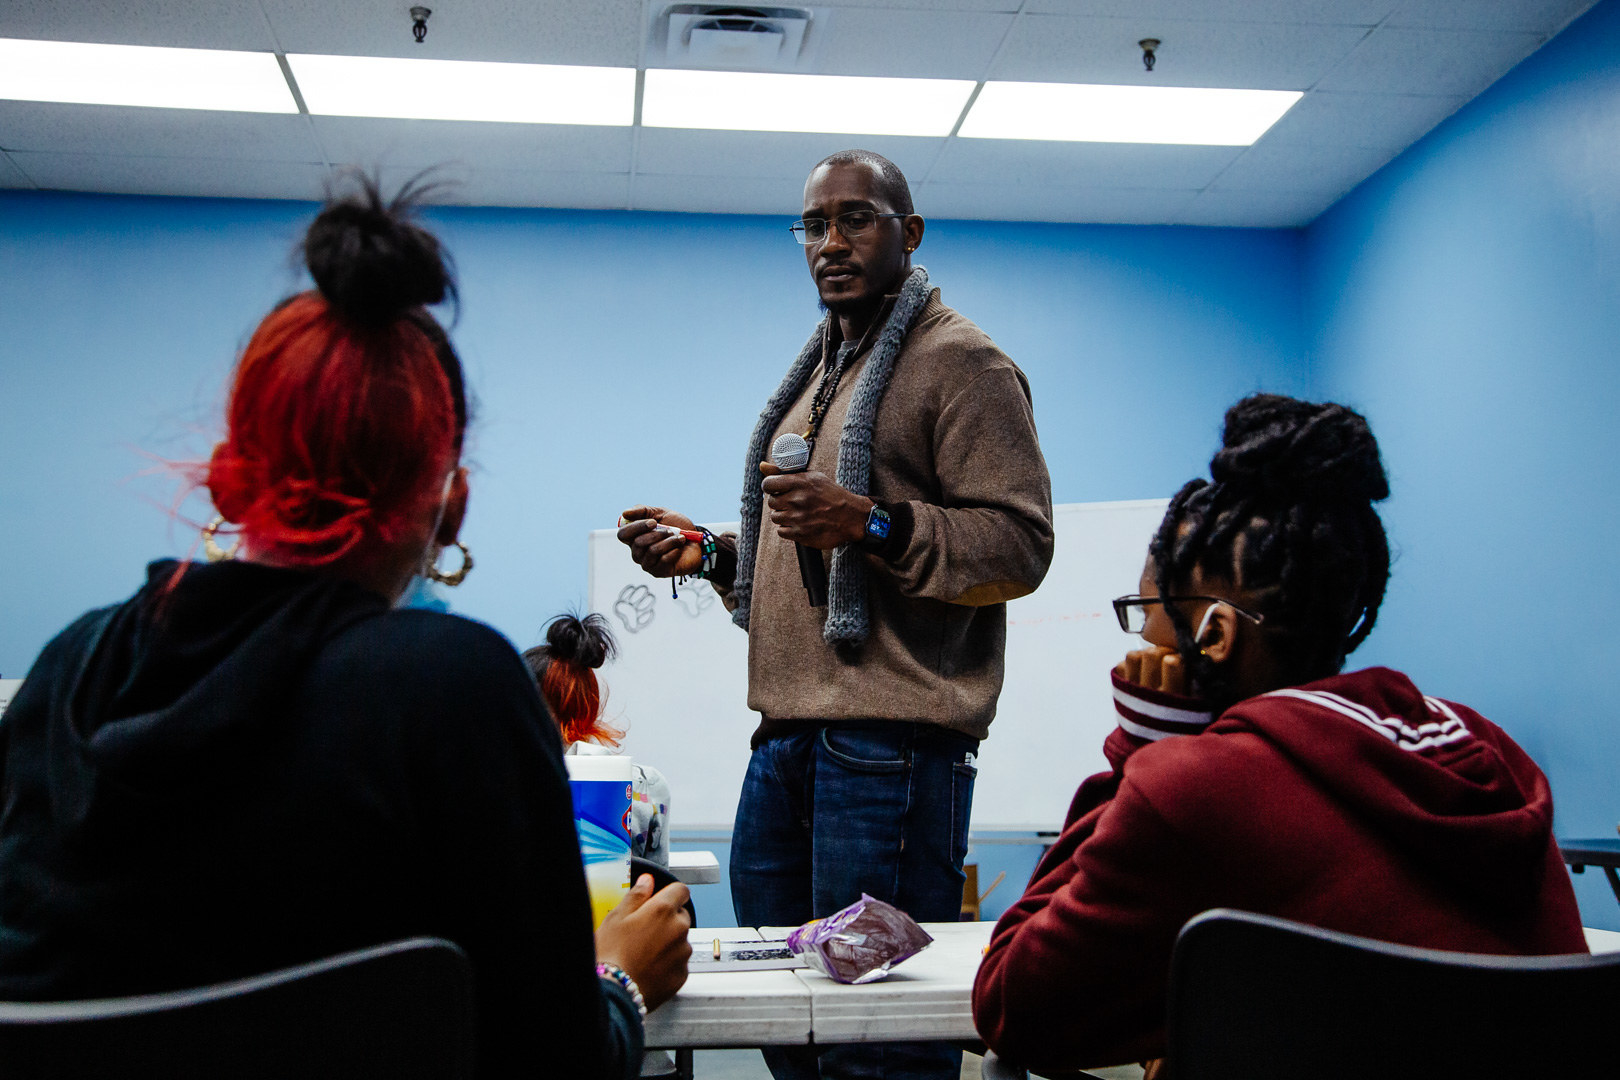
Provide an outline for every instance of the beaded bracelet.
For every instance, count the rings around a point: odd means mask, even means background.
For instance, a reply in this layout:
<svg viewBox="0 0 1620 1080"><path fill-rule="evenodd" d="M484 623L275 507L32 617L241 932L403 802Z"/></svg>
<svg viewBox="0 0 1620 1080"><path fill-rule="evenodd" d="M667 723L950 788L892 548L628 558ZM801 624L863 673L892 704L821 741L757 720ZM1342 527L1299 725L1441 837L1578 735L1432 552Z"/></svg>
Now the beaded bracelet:
<svg viewBox="0 0 1620 1080"><path fill-rule="evenodd" d="M698 531L703 535L700 545L701 557L700 569L692 576L702 579L709 579L717 563L718 541L715 535L705 527L697 526Z"/></svg>
<svg viewBox="0 0 1620 1080"><path fill-rule="evenodd" d="M625 989L632 999L641 1016L646 1017L648 1011L642 994L634 980L620 966L604 963L596 963L596 972L599 977L615 982Z"/></svg>

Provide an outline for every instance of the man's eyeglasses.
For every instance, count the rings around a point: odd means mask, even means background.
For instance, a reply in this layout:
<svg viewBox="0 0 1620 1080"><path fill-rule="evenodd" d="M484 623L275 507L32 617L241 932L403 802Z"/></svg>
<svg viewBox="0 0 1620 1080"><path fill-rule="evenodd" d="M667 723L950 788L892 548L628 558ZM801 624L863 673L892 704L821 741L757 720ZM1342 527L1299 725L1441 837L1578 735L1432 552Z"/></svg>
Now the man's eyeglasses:
<svg viewBox="0 0 1620 1080"><path fill-rule="evenodd" d="M1225 605L1257 625L1263 624L1263 616L1248 611L1222 598L1198 595L1176 596L1146 596L1135 594L1113 599L1112 604L1121 629L1128 633L1139 634L1145 629L1149 605L1186 601L1207 601Z"/></svg>
<svg viewBox="0 0 1620 1080"><path fill-rule="evenodd" d="M895 213L882 213L866 210L857 210L838 215L834 220L841 235L847 240L863 235L872 229L880 218L903 218L910 215ZM789 228L796 241L802 245L822 242L826 238L830 222L823 218L808 218L795 221Z"/></svg>

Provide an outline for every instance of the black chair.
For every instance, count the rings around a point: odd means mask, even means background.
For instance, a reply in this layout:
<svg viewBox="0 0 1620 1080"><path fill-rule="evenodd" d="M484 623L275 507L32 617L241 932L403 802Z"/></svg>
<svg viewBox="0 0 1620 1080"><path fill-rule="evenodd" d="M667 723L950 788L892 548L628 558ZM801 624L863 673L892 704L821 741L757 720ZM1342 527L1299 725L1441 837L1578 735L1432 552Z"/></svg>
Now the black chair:
<svg viewBox="0 0 1620 1080"><path fill-rule="evenodd" d="M1178 937L1172 961L1169 1000L1169 1063L1176 1080L1329 1080L1378 1077L1432 1080L1616 1075L1616 1048L1609 1042L1620 1007L1620 954L1517 957L1448 952L1390 944L1261 915L1216 908L1189 921Z"/></svg>
<svg viewBox="0 0 1620 1080"><path fill-rule="evenodd" d="M692 1080L694 1068L694 1057L692 1049L677 1049L672 1053L656 1050L649 1051L645 1057L641 1074L643 1080L671 1077L681 1080ZM644 874L653 875L655 892L678 881L666 867L645 858L632 855L630 876L632 884ZM693 926L697 925L694 906L689 897L685 905Z"/></svg>
<svg viewBox="0 0 1620 1080"><path fill-rule="evenodd" d="M643 874L653 875L655 892L671 884L677 883L678 879L664 866L642 857L631 856L631 864L630 879L633 884ZM689 897L685 907L692 921L693 926L697 925L694 906Z"/></svg>
<svg viewBox="0 0 1620 1080"><path fill-rule="evenodd" d="M1620 902L1620 876L1616 873L1620 865L1620 840L1607 838L1577 839L1558 839L1563 861L1568 864L1572 873L1577 874L1583 873L1588 865L1600 867L1604 872L1616 899Z"/></svg>
<svg viewBox="0 0 1620 1080"><path fill-rule="evenodd" d="M159 1078L166 1080L328 1080L374 1077L401 1080L469 1080L474 1072L475 1042L472 969L463 951L446 940L418 938L370 948L256 977L203 988L125 998L45 1003L0 1003L0 1076L13 1080L77 1077Z"/></svg>

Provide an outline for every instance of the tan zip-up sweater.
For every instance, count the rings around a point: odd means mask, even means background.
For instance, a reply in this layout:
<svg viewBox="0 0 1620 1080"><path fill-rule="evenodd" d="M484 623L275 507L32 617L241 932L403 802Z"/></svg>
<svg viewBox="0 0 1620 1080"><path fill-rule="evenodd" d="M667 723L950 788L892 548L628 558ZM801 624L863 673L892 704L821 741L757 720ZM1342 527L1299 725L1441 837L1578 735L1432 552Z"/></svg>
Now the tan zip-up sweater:
<svg viewBox="0 0 1620 1080"><path fill-rule="evenodd" d="M748 703L764 720L754 740L808 723L872 719L928 722L983 739L994 715L1004 673L1005 601L1033 592L1049 568L1053 547L1050 481L1034 425L1029 386L1022 372L976 325L942 303L935 289L906 339L874 423L870 497L883 504L906 503L913 521L909 542L888 561L868 554L870 635L860 648L836 649L822 640L823 610L807 606L793 543L780 538L767 513L762 514L751 604ZM864 353L848 364L813 449L809 468L835 477L839 437L856 381L866 361ZM806 430L819 371L787 414L778 432ZM837 355L836 319L822 363Z"/></svg>

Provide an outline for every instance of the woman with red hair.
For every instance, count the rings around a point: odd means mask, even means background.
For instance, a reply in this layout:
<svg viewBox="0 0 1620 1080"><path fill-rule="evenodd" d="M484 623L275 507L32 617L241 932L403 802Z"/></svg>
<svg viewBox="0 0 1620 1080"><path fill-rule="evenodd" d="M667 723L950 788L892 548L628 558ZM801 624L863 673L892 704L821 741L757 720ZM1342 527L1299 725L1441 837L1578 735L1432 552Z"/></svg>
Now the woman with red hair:
<svg viewBox="0 0 1620 1080"><path fill-rule="evenodd" d="M130 600L83 616L45 647L0 725L0 1000L54 1000L132 995L223 982L390 940L430 934L458 942L477 973L480 1075L634 1076L641 1060L641 1013L671 996L685 979L685 886L653 893L645 877L593 935L558 733L513 646L489 627L447 614L395 606L419 573L455 585L473 564L458 536L469 493L460 453L468 416L461 365L429 306L456 294L437 240L410 219L409 191L389 205L366 183L357 195L323 208L302 245L315 286L275 308L256 329L233 374L224 435L200 477L220 515L205 531L208 564L158 561ZM455 573L436 568L444 547L462 553Z"/></svg>
<svg viewBox="0 0 1620 1080"><path fill-rule="evenodd" d="M596 612L581 618L572 614L556 615L546 626L546 643L524 651L523 658L540 687L542 697L560 728L567 756L615 755L624 732L609 725L604 717L605 698L595 673L618 649L605 618ZM631 854L668 866L668 813L670 797L669 784L658 770L640 763L632 763L631 816Z"/></svg>

